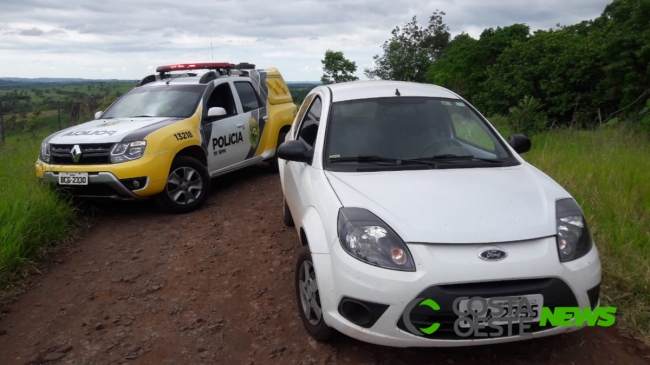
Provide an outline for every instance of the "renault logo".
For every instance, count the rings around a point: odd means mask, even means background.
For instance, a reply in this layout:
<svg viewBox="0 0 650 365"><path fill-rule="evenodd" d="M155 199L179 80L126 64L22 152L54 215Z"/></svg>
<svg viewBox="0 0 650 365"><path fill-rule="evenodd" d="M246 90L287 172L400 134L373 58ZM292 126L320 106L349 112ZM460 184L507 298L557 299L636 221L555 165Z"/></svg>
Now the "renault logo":
<svg viewBox="0 0 650 365"><path fill-rule="evenodd" d="M71 157L73 162L75 163L79 162L80 159L82 154L79 145L73 145L75 146L71 149L70 154Z"/></svg>

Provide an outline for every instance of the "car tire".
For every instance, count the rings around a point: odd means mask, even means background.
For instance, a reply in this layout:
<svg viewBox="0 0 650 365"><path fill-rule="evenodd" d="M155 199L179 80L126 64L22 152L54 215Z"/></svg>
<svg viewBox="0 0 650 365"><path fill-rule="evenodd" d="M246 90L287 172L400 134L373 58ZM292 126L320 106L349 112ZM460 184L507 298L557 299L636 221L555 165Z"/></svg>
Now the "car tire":
<svg viewBox="0 0 650 365"><path fill-rule="evenodd" d="M209 194L211 185L210 178L206 167L200 162L192 157L184 156L177 156L172 163L166 184L164 190L153 198L158 205L166 211L173 214L182 214L191 212L197 209L205 203Z"/></svg>
<svg viewBox="0 0 650 365"><path fill-rule="evenodd" d="M285 225L289 227L293 227L294 223L292 215L285 198L284 197L283 204L283 221Z"/></svg>
<svg viewBox="0 0 650 365"><path fill-rule="evenodd" d="M295 286L297 302L299 314L305 328L311 337L320 342L331 342L335 337L337 332L324 322L318 287L311 254L308 245L304 245L297 262L295 277Z"/></svg>
<svg viewBox="0 0 650 365"><path fill-rule="evenodd" d="M287 134L287 131L281 131L279 134L275 151L274 156L268 161L272 171L277 172L279 171L278 150L279 146L283 143L285 138Z"/></svg>

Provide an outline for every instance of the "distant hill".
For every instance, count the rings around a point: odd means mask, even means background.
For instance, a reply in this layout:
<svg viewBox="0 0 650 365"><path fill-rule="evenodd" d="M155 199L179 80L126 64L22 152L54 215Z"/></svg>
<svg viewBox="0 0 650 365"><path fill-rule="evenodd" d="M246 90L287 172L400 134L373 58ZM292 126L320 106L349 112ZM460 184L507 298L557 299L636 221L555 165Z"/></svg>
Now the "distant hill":
<svg viewBox="0 0 650 365"><path fill-rule="evenodd" d="M312 88L317 86L322 85L322 83L317 81L286 81L287 85L291 87L299 88L303 87L306 88Z"/></svg>
<svg viewBox="0 0 650 365"><path fill-rule="evenodd" d="M0 77L0 85L10 85L21 86L31 84L57 83L61 84L78 83L85 83L108 82L136 82L139 80L130 80L108 79L94 79L72 78L48 78L44 77L36 78L28 78L6 77Z"/></svg>

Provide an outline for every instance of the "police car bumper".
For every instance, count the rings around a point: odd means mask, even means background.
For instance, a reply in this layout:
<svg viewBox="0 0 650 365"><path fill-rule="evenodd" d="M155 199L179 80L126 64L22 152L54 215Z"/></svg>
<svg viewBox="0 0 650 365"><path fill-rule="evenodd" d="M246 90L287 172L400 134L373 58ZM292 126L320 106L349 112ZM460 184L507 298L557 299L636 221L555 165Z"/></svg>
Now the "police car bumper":
<svg viewBox="0 0 650 365"><path fill-rule="evenodd" d="M555 236L533 240L501 244L509 253L508 259L498 262L471 261L467 259L468 255L476 256L482 245L444 245L408 244L417 266L417 272L401 272L363 264L343 250L337 239L329 254L312 254L318 284L323 315L326 324L351 337L374 344L397 347L451 347L503 343L537 338L576 331L583 326L552 327L550 323L543 327L536 323L530 323L520 331L518 324L513 324L511 332L506 327L501 335L496 336L493 329L484 329L480 332L493 332L484 337L474 334L463 338L454 329L454 323L458 318L451 308L454 300L459 297L480 297L484 298L540 294L544 296L544 307L575 307L586 308L599 306L598 292L601 279L601 269L596 246L585 257L561 264L558 259ZM409 304L421 297L434 300L441 306L439 312L422 306L411 311ZM434 323L441 323L439 329L431 334L412 332L404 323L405 311L413 327L425 328Z"/></svg>
<svg viewBox="0 0 650 365"><path fill-rule="evenodd" d="M42 181L56 186L63 191L80 198L107 198L117 200L140 200L146 198L137 195L138 192L146 189L149 181L149 177L143 177L119 180L116 176L109 172L102 172L88 173L88 180L86 185L63 185L59 184L59 172L45 172L43 176Z"/></svg>

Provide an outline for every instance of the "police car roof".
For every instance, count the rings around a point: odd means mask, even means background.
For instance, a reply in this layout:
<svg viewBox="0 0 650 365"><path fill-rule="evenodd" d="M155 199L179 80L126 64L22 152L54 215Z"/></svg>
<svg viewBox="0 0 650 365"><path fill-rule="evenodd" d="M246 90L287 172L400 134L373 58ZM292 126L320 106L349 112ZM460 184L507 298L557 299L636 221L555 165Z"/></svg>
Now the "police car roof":
<svg viewBox="0 0 650 365"><path fill-rule="evenodd" d="M176 73L166 74L168 75L165 79L160 79L156 76L156 80L142 85L141 87L145 87L165 85L168 81L170 86L173 85L183 85L200 84L201 79L204 74L211 71L201 72L197 72L193 71L191 74L185 75L182 73ZM230 78L235 79L240 79L243 77L247 77L247 75L217 75L218 79Z"/></svg>

